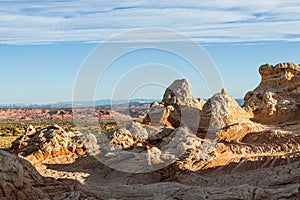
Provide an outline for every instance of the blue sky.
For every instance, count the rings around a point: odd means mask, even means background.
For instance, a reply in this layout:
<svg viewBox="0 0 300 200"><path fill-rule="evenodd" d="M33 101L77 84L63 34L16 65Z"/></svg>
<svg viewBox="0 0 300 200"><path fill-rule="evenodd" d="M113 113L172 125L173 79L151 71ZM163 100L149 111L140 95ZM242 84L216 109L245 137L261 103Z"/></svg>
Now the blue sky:
<svg viewBox="0 0 300 200"><path fill-rule="evenodd" d="M0 90L1 94L0 103L42 103L71 100L75 80L81 65L92 50L99 44L113 36L132 29L150 27L168 28L184 34L199 43L209 54L219 70L224 82L224 86L233 97L243 97L246 92L256 87L260 79L257 68L262 64L267 63L275 64L288 61L300 63L299 51L300 47L300 1L236 1L230 0L218 1L180 0L164 1L97 1L93 0L75 1L24 1L0 1ZM187 63L158 52L145 51L136 54L134 59L129 57L114 64L112 75L119 71L122 67L128 69L134 65L154 62L169 65L182 72L190 81L197 96L207 98L210 94L206 91L204 81L196 78ZM135 97L158 98L163 94L164 87L146 87L137 93ZM107 98L115 80L109 76L105 78L107 86L97 92L96 98ZM140 62L133 62L136 58Z"/></svg>

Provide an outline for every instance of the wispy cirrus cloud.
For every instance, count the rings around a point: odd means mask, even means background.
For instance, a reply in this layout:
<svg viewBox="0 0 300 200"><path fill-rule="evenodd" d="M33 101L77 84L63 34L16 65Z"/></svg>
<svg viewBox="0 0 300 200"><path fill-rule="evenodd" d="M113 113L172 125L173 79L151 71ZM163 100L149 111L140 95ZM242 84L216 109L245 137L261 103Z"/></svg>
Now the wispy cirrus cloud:
<svg viewBox="0 0 300 200"><path fill-rule="evenodd" d="M213 0L209 1L187 0L183 1L176 0L170 1L164 0L158 1L135 1L129 0L119 1L115 0L105 1L86 0L58 1L32 1L25 0L21 1L0 1L0 43L5 44L30 44L49 43L72 42L92 42L103 41L118 33L134 28L154 27L169 28L183 33L197 41L204 43L227 42L247 42L270 41L300 41L300 5L299 1L284 0L250 1L239 1L229 0L219 1Z"/></svg>

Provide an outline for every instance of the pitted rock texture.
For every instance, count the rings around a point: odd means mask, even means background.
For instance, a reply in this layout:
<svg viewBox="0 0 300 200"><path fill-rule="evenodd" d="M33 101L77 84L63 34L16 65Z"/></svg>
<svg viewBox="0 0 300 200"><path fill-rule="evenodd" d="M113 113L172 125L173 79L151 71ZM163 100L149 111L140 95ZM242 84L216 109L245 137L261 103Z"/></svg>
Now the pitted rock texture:
<svg viewBox="0 0 300 200"><path fill-rule="evenodd" d="M162 126L166 125L170 127L173 127L172 123L168 121L170 116L171 112L174 111L174 107L170 105L168 106L166 106L162 103L154 102L154 103L150 105L149 113L148 114L143 121L144 124L146 124L154 126Z"/></svg>
<svg viewBox="0 0 300 200"><path fill-rule="evenodd" d="M203 99L194 97L190 83L185 79L180 79L174 81L166 90L163 96L162 103L167 106L172 106L173 108L169 115L168 120L172 125L172 126L176 128L185 126L190 128L196 134L198 127L199 123L200 113L205 102Z"/></svg>
<svg viewBox="0 0 300 200"><path fill-rule="evenodd" d="M250 119L251 115L239 106L237 102L223 89L221 92L216 94L205 103L201 112L200 125L202 127L206 127L210 129L220 129L226 127L235 123L241 123L250 122L249 117Z"/></svg>
<svg viewBox="0 0 300 200"><path fill-rule="evenodd" d="M184 106L189 107L193 107L201 109L201 105L200 101L196 98L194 96L189 82L185 79L181 79L179 80L175 80L166 90L163 96L163 98L162 102L164 102L166 106L171 105L175 107L179 107Z"/></svg>
<svg viewBox="0 0 300 200"><path fill-rule="evenodd" d="M40 192L32 199L44 197L51 199L73 198L78 199L107 199L111 198L120 199L136 198L141 199L218 199L295 199L299 198L299 150L300 146L299 123L287 124L281 127L265 126L253 123L247 124L235 124L216 132L219 138L214 140L199 138L187 128L168 129L164 127L147 126L136 123L129 126L125 129L114 132L107 138L111 142L107 148L100 151L107 160L104 164L94 156L89 155L77 157L73 163L67 162L57 162L41 164L46 167L37 166L37 170L43 175L58 179L48 179L54 183L45 182L41 176L42 193L39 188L34 192ZM22 169L14 164L1 167L1 180L9 181L18 186L14 191L14 195L22 190L22 173ZM68 186L64 184L67 179L77 179L82 185L70 182ZM135 169L137 173L125 172L129 169ZM52 189L46 187L42 184L51 185ZM7 160L0 163L7 163ZM30 172L33 177L34 172Z"/></svg>
<svg viewBox="0 0 300 200"><path fill-rule="evenodd" d="M91 134L83 134L71 132L66 132L64 129L57 125L54 125L40 131L36 131L32 126L29 126L26 133L15 140L12 144L11 151L20 155L24 157L34 163L42 162L43 161L54 158L70 156L76 156L83 155L88 152L96 151L98 147L97 140L95 136Z"/></svg>
<svg viewBox="0 0 300 200"><path fill-rule="evenodd" d="M245 102L243 106L244 108L253 112L255 121L268 124L284 122L292 120L296 120L300 119L300 65L293 63L282 63L274 66L267 64L261 66L259 70L262 77L261 82L257 88L252 91L247 93L244 98Z"/></svg>
<svg viewBox="0 0 300 200"><path fill-rule="evenodd" d="M180 79L175 81L166 89L161 103L153 103L151 106L148 114L144 120L144 124L150 124L156 126L165 126L174 128L183 127L189 127L196 134L199 125L200 113L202 108L205 103L204 99L194 97L190 83L185 79Z"/></svg>
<svg viewBox="0 0 300 200"><path fill-rule="evenodd" d="M94 157L87 156L77 158L75 163L65 164L51 164L43 171L48 171L48 176L72 178L72 174L79 172L86 174L83 180L82 192L89 191L90 195L106 199L110 198L121 199L135 198L150 199L164 199L168 198L189 199L278 199L297 199L299 195L299 156L297 152L300 147L299 124L290 125L288 124L284 127L267 127L262 125L250 123L251 124L237 124L230 126L218 133L221 137L217 140L202 139L193 134L188 128L180 128L167 132L162 128L134 124L124 129L111 134L110 141L115 141L106 152L101 150L110 165L106 166ZM159 166L158 170L141 173L135 173L121 172L130 169L143 170L152 167ZM118 170L107 166L114 165ZM169 165L163 165L169 161ZM239 131L244 133L239 135Z"/></svg>
<svg viewBox="0 0 300 200"><path fill-rule="evenodd" d="M172 83L165 92L162 103L153 103L149 109L149 113L145 119L143 124L159 126L163 125L174 128L183 127L188 127L194 134L198 133L199 129L220 129L235 123L250 123L250 119L252 116L251 112L248 112L241 108L235 100L230 96L227 93L224 89L219 93L216 94L206 102L202 99L198 99L193 96L191 87L188 81L184 79L180 80L177 80ZM216 138L216 135L210 135L210 138ZM207 135L202 136L206 137Z"/></svg>

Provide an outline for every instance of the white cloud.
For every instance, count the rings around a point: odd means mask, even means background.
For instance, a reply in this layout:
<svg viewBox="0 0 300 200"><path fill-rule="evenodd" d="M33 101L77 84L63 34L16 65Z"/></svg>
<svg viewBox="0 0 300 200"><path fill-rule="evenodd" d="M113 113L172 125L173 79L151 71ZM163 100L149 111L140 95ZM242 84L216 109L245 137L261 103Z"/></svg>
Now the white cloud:
<svg viewBox="0 0 300 200"><path fill-rule="evenodd" d="M25 0L21 1L0 1L0 43L5 44L29 44L46 43L69 42L73 41L82 42L86 42L103 41L118 33L134 28L153 27L169 28L183 33L197 41L204 43L225 42L287 41L300 41L300 2L288 0L284 1L274 0L258 1L260 0L246 1L225 0L223 1L215 0L207 1L189 0L181 1L177 0L169 1L165 0L157 1L131 1L133 0L121 1L114 0L106 1L87 0L59 1L31 1Z"/></svg>

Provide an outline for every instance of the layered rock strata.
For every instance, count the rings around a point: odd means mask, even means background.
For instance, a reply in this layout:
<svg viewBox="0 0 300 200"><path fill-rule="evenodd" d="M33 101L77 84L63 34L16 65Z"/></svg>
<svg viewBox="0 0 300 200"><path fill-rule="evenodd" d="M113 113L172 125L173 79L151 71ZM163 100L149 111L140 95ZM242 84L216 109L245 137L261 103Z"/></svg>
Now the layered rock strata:
<svg viewBox="0 0 300 200"><path fill-rule="evenodd" d="M79 133L67 133L58 126L50 127L41 131L37 131L31 126L25 135L14 142L13 151L29 160L43 163L45 159L63 158L67 155L77 155L73 163L46 162L44 167L37 168L41 174L56 178L67 178L79 180L83 184L75 187L80 188L81 194L75 193L80 200L88 193L89 197L123 199L300 199L300 173L298 169L300 165L300 122L295 117L293 122L287 122L291 116L297 115L297 106L288 107L288 114L283 115L282 124L266 125L251 121L251 117L256 121L271 122L264 119L268 117L275 121L280 119L276 113L283 113L275 100L262 101L259 94L263 94L271 90L277 94L278 99L292 100L296 106L299 99L298 93L293 92L299 81L296 74L299 66L289 63L273 67L265 66L260 70L263 77L261 85L254 91L258 94L249 93L243 109L223 90L205 102L193 97L189 83L185 80L177 80L167 89L161 103L153 103L143 124L133 123L112 132L99 134L96 141L93 136L84 136ZM11 179L1 174L1 180L10 181L15 186L17 192L21 190L18 178ZM274 105L272 114L264 115L271 107L265 108L262 104ZM87 152L95 149L100 150L92 156ZM279 77L280 84L272 80ZM282 78L282 73L290 79ZM279 85L285 85L283 89L279 89ZM285 75L291 72L296 76ZM6 173L7 169L1 171Z"/></svg>
<svg viewBox="0 0 300 200"><path fill-rule="evenodd" d="M29 126L25 134L21 136L12 143L11 152L18 154L23 157L29 160L33 163L38 163L47 160L55 158L68 158L73 159L88 152L95 151L98 149L96 137L92 134L83 134L76 132L66 132L64 129L57 125L53 125L39 131L36 131L33 126Z"/></svg>
<svg viewBox="0 0 300 200"><path fill-rule="evenodd" d="M259 68L259 72L262 78L261 82L257 88L247 93L244 98L245 102L243 106L244 108L253 112L255 121L262 123L272 124L277 123L300 119L300 65L293 63L282 63L274 66L267 64L263 65Z"/></svg>

